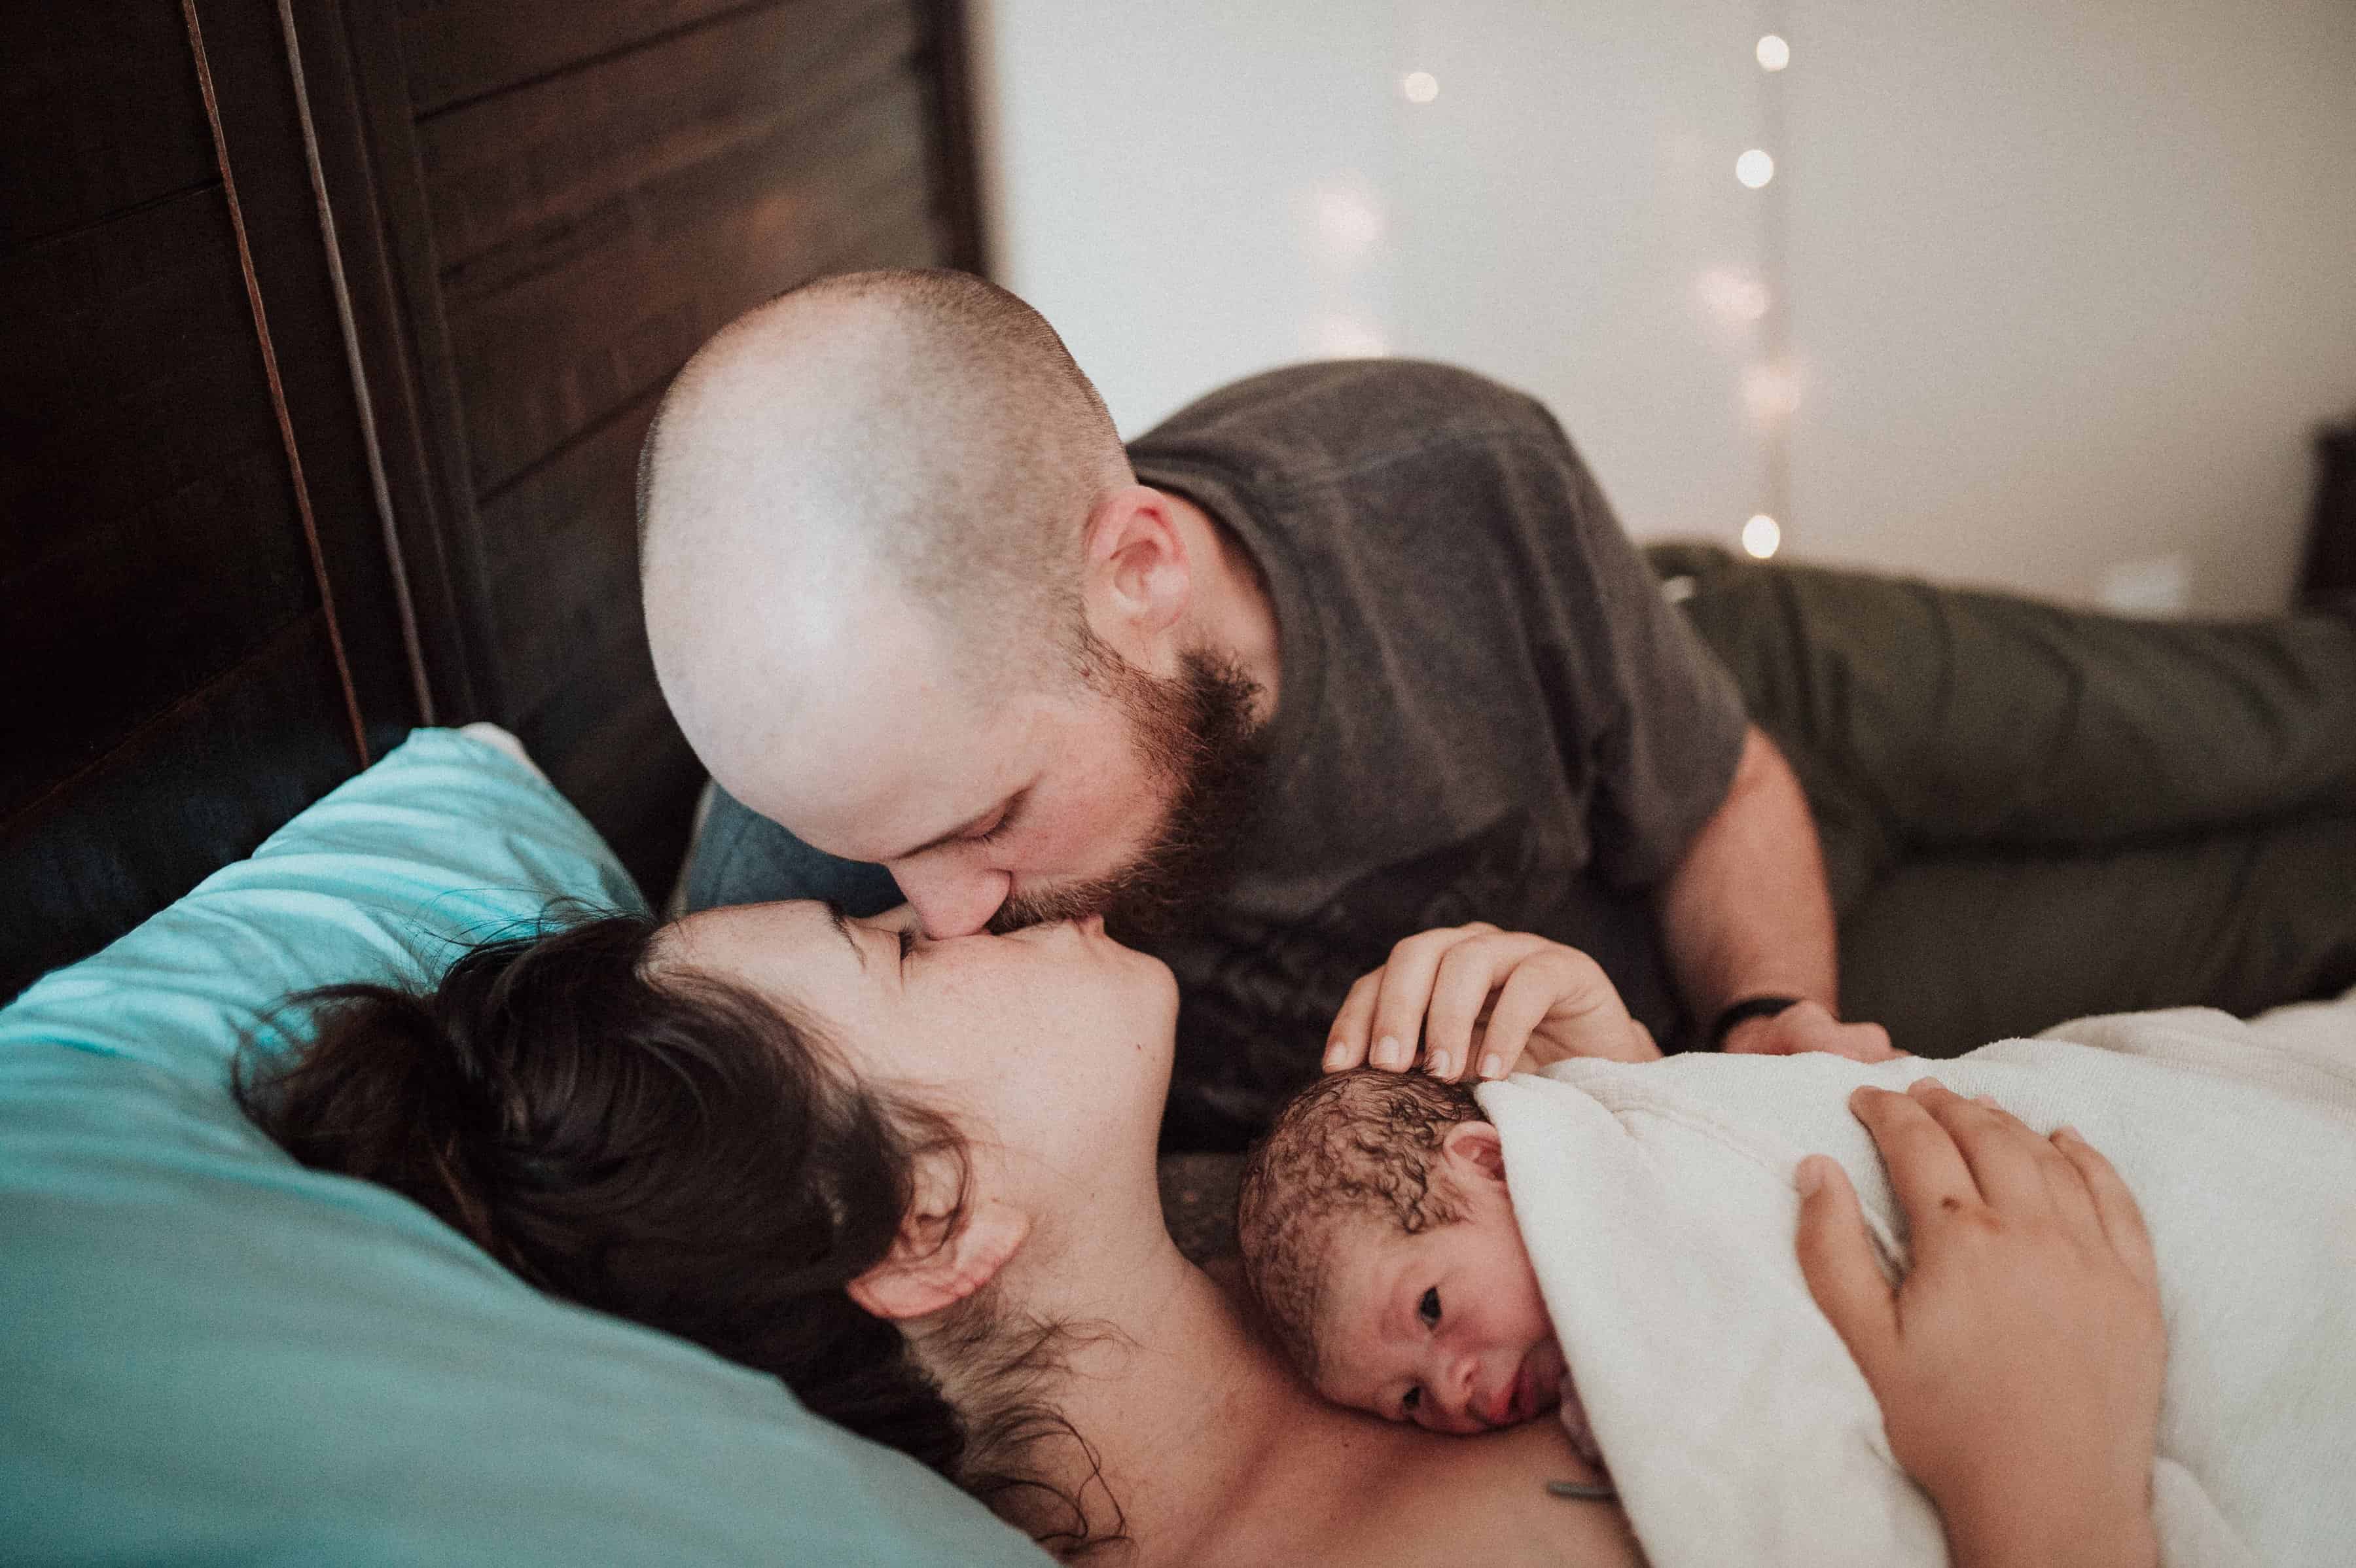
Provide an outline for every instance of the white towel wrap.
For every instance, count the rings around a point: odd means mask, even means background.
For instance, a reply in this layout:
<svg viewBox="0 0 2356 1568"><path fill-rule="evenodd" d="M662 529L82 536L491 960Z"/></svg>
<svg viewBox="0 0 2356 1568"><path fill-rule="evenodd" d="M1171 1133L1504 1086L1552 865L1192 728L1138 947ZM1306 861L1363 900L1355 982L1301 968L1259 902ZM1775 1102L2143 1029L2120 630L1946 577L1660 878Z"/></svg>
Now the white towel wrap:
<svg viewBox="0 0 2356 1568"><path fill-rule="evenodd" d="M2203 1008L2086 1019L1946 1062L1908 1059L1870 1067L1824 1055L1788 1058L1693 1055L1646 1065L1577 1060L1482 1088L1481 1100L1500 1131L1515 1212L1593 1427L1638 1536L1655 1568L1713 1568L1725 1563L1884 1568L1947 1561L1935 1511L1892 1462L1874 1398L1807 1291L1796 1262L1794 1166L1812 1151L1840 1159L1855 1183L1886 1265L1903 1261L1905 1225L1870 1140L1845 1106L1857 1084L1900 1088L1924 1075L1998 1102L2041 1133L2072 1122L2109 1158L2138 1197L2158 1255L2169 1343L2154 1510L2169 1565L2356 1563L2356 992L2338 1002L2284 1008L2249 1024Z"/></svg>

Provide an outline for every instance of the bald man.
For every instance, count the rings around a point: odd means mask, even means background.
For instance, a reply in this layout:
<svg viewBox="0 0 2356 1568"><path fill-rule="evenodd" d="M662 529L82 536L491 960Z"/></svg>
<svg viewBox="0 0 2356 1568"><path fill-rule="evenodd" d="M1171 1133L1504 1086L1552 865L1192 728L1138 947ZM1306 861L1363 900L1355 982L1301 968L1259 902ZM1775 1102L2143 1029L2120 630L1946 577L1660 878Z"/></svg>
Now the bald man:
<svg viewBox="0 0 2356 1568"><path fill-rule="evenodd" d="M660 409L641 470L644 597L658 676L685 733L723 789L690 879L694 904L814 895L872 909L904 898L935 939L1098 911L1172 962L1183 992L1173 1137L1185 1145L1238 1144L1317 1065L1345 989L1414 931L1481 918L1590 951L1664 1043L1877 1056L1888 1044L1878 1026L1839 1020L1833 901L1807 798L1778 747L1745 716L1744 694L1662 592L1554 419L1536 402L1461 371L1392 360L1304 366L1254 378L1205 398L1124 450L1100 400L1045 321L1008 293L964 274L883 272L827 279L785 295L723 330L681 372ZM1417 1049L1413 1019L1376 1020L1376 1065L1406 1067Z"/></svg>

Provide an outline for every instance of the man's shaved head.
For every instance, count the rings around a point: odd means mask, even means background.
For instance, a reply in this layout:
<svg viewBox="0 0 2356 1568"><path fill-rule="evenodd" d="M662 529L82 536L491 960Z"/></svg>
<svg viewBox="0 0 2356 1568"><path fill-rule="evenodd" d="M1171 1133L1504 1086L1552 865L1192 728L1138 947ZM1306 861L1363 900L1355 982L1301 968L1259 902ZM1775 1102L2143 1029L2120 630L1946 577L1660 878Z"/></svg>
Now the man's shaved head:
<svg viewBox="0 0 2356 1568"><path fill-rule="evenodd" d="M648 637L662 689L698 757L735 800L827 853L885 865L928 932L939 939L1095 910L1124 922L1165 919L1194 903L1248 814L1259 770L1263 686L1187 618L1224 547L1173 498L1138 484L1104 405L1044 320L1013 296L976 277L949 272L887 272L825 279L780 296L724 329L683 369L659 410L641 463L641 557Z"/></svg>
<svg viewBox="0 0 2356 1568"><path fill-rule="evenodd" d="M725 328L688 362L665 397L645 446L639 478L642 575L650 640L660 681L691 739L727 783L733 755L765 747L818 685L842 674L839 655L851 643L885 636L912 641L979 694L1044 675L1078 636L1082 529L1097 497L1134 480L1108 412L1048 323L1015 296L969 274L890 270L826 277L776 297Z"/></svg>

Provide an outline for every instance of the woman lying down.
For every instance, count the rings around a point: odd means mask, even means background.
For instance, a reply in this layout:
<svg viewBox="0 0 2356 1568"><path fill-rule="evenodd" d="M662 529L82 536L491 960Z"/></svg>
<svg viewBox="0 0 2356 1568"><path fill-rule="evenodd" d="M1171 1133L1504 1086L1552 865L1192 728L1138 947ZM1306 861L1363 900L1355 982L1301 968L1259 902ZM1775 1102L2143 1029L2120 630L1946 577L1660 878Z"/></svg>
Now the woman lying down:
<svg viewBox="0 0 2356 1568"><path fill-rule="evenodd" d="M321 999L316 1040L291 1062L255 1058L240 1092L256 1119L305 1164L381 1181L412 1197L542 1290L681 1336L784 1381L811 1411L932 1465L1059 1553L1143 1563L1637 1563L1628 1515L1593 1496L1605 1481L1552 1420L1462 1438L1337 1407L1296 1378L1232 1287L1186 1261L1162 1222L1155 1147L1171 1069L1176 993L1168 970L1082 922L936 942L807 902L710 910L669 926L615 918L471 950L425 995L353 987ZM2152 1563L2148 1478L2160 1375L2158 1305L2133 1205L2090 1151L2053 1167L2023 1152L2043 1141L2009 1123L1957 1139L1936 1119L1872 1119L1910 1215L1917 1262L1898 1294L1856 1268L1866 1233L1828 1182L1805 1214L1803 1253L1843 1332L1861 1347L1900 1458L1928 1491L1959 1560L1985 1564ZM1646 1498L1639 1446L1719 1456L1737 1433L1667 1432L1597 1398L1597 1430L1621 1483ZM1684 1484L1695 1492L1799 1482L1793 1469L1717 1473L1692 1459ZM1952 1209L1925 1197L1958 1166L1977 1172L1980 1197ZM1525 1140L1504 1101L1490 1108L1510 1160ZM2094 1231L2052 1217L2100 1201L2106 1222ZM1697 1367L1719 1356L1717 1329L1684 1347ZM1538 1079L1505 1087L1534 1097L1579 1091ZM1571 1299L1547 1302L1580 1356ZM1662 1256L1717 1262L1664 1235ZM2042 1186L1994 1179L2026 1160ZM1773 1240L1792 1246L1788 1187ZM1581 1382L1600 1397L1612 1382L1582 1363ZM1876 1464L1869 1435L1843 1462Z"/></svg>
<svg viewBox="0 0 2356 1568"><path fill-rule="evenodd" d="M2115 1408L2073 1438L2150 1498L2162 1555L2170 1564L2345 1563L2356 1518L2356 998L2282 1009L2249 1025L2201 1009L2084 1020L1948 1062L1697 1056L1663 1061L1590 960L1540 940L1471 928L1415 938L1344 1006L1334 1058L1363 1058L1371 1014L1441 1016L1434 989L1534 992L1552 999L1540 1054L1587 1056L1473 1090L1423 1076L1355 1068L1313 1084L1288 1106L1247 1164L1238 1209L1247 1279L1297 1367L1330 1400L1446 1433L1489 1431L1555 1408L1580 1451L1609 1467L1641 1542L1655 1563L1937 1564L1948 1555L1938 1516L1912 1484L2018 1440L2007 1405L2077 1374L2073 1360L2158 1352L2157 1323L2126 1309L1969 1371L1988 1402L1970 1445L1902 1420L1905 1341L1954 1330L1883 1275L1992 1271L1990 1219L2028 1219L2156 1278L2168 1331L2165 1398ZM2020 1276L2010 1285L2035 1300L2052 1282ZM1905 1217L1954 1216L1910 1238ZM1892 1159L1887 1179L1858 1122Z"/></svg>

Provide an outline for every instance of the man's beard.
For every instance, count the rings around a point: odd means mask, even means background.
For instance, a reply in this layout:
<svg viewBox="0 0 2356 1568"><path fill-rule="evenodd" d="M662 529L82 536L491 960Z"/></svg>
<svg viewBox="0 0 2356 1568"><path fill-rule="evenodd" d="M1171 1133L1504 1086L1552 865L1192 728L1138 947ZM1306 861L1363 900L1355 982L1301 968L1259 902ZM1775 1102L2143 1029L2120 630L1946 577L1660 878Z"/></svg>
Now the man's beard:
<svg viewBox="0 0 2356 1568"><path fill-rule="evenodd" d="M1260 689L1233 658L1196 650L1182 654L1180 673L1164 680L1136 668L1091 637L1083 649L1087 679L1107 691L1130 723L1131 743L1153 775L1170 784L1170 807L1151 842L1129 865L1110 874L1071 886L1008 897L988 926L998 934L1030 925L1101 913L1117 936L1151 938L1173 934L1231 873L1233 851L1249 828L1267 765L1266 725L1253 712Z"/></svg>

